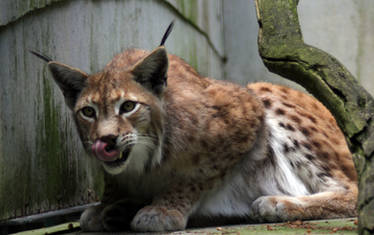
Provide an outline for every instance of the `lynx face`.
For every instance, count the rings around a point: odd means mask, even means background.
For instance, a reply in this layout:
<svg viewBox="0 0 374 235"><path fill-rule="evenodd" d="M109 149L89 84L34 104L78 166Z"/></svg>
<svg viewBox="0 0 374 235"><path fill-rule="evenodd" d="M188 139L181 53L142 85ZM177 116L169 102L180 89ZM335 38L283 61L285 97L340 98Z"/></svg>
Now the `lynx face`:
<svg viewBox="0 0 374 235"><path fill-rule="evenodd" d="M63 90L67 103L73 112L82 141L86 150L100 161L108 173L118 174L127 169L140 173L160 162L161 158L160 148L162 139L162 95L168 63L166 52L162 46L133 65L129 64L122 64L122 70L118 70L117 64L115 70L109 66L103 71L97 74L89 76L77 70L56 62L50 62L49 66L56 81Z"/></svg>
<svg viewBox="0 0 374 235"><path fill-rule="evenodd" d="M145 90L133 81L131 74L125 73L117 83L106 85L110 76L106 77L102 74L88 79L93 82L82 92L82 94L74 108L77 124L82 131L86 149L101 161L105 169L109 172L115 174L121 172L130 165L140 172L147 160L146 156L152 155L159 141L160 133L157 128L161 123L161 103L159 99L152 101L153 95ZM95 87L105 88L98 90ZM139 151L146 154L137 154ZM102 94L107 90L108 94ZM101 86L97 83L103 83Z"/></svg>

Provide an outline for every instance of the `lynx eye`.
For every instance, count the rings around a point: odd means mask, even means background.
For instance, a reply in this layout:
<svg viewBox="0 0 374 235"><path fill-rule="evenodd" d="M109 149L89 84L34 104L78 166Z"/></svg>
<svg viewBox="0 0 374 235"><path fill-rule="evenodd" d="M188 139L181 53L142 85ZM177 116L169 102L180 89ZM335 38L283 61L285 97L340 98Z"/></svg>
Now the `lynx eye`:
<svg viewBox="0 0 374 235"><path fill-rule="evenodd" d="M95 109L91 107L88 106L83 108L82 107L81 112L84 117L91 118L95 118L96 114Z"/></svg>
<svg viewBox="0 0 374 235"><path fill-rule="evenodd" d="M121 105L119 110L119 114L127 113L133 111L135 108L137 104L136 102L131 101L127 101L125 102Z"/></svg>

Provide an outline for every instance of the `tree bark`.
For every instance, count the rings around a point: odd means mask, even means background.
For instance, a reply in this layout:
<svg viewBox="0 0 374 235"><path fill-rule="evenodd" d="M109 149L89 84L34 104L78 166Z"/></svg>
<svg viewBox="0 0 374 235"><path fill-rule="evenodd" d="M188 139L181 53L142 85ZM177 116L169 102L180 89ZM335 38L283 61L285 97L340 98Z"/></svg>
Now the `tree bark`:
<svg viewBox="0 0 374 235"><path fill-rule="evenodd" d="M270 71L296 82L305 88L317 98L332 112L345 135L348 144L352 152L359 177L358 213L359 217L359 234L374 234L374 124L373 120L374 108L374 99L357 81L351 73L334 57L319 49L304 43L299 23L297 11L298 0L255 0L259 27L258 43L260 55L265 65Z"/></svg>

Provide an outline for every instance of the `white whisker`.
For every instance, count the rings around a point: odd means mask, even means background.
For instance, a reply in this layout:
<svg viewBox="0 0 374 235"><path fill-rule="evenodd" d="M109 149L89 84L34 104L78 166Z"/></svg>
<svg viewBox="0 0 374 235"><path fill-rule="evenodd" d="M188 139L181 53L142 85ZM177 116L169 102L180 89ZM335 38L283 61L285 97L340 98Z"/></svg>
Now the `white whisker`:
<svg viewBox="0 0 374 235"><path fill-rule="evenodd" d="M85 141L82 143L86 144L93 145L93 142L91 141Z"/></svg>

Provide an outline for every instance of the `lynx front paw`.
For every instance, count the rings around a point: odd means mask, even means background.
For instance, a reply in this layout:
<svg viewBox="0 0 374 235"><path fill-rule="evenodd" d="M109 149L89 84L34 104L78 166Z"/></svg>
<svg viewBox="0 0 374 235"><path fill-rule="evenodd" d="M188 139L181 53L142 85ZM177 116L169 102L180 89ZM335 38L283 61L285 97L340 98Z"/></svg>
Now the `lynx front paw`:
<svg viewBox="0 0 374 235"><path fill-rule="evenodd" d="M130 231L130 222L134 217L136 213L142 206L138 205L140 204L134 200L124 199L115 203L104 208L101 214L101 221L105 231Z"/></svg>
<svg viewBox="0 0 374 235"><path fill-rule="evenodd" d="M102 231L105 229L104 228L101 222L101 218L100 215L102 210L102 206L100 205L96 206L93 206L86 209L82 214L80 218L80 226L83 231L92 231L90 232L97 231Z"/></svg>
<svg viewBox="0 0 374 235"><path fill-rule="evenodd" d="M137 213L131 224L131 228L136 231L145 232L152 232L183 230L186 226L187 220L178 210L172 209L167 209L166 207L158 206L146 206Z"/></svg>
<svg viewBox="0 0 374 235"><path fill-rule="evenodd" d="M144 206L143 204L138 202L134 200L127 199L123 199L113 204L107 205L100 205L91 207L85 210L81 216L80 221L80 225L83 231L91 232L108 231L119 231L130 230L130 223L133 218L138 210Z"/></svg>
<svg viewBox="0 0 374 235"><path fill-rule="evenodd" d="M255 220L261 222L273 222L286 221L290 221L298 219L297 216L302 214L302 209L299 200L296 198L291 197L275 196L262 196L257 199L253 202L251 207L252 209L251 217Z"/></svg>

